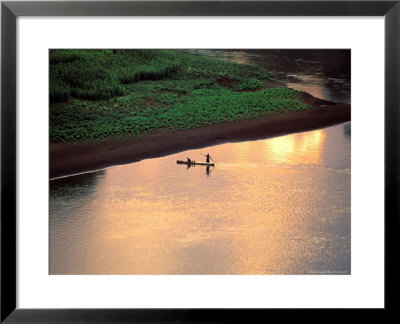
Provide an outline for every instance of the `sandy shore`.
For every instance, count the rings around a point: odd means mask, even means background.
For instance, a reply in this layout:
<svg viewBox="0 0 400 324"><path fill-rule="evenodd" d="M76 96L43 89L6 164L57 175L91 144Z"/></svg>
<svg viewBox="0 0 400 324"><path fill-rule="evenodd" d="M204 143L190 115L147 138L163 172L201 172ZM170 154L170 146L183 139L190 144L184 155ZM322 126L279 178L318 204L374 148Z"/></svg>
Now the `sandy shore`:
<svg viewBox="0 0 400 324"><path fill-rule="evenodd" d="M278 115L257 119L182 131L152 134L144 137L121 141L89 145L80 144L50 143L50 178L54 178L89 171L100 169L114 165L130 163L144 159L164 156L185 150L205 147L222 143L259 139L322 128L351 120L351 107L347 104L329 102L304 94L303 101L314 106L320 106L320 109Z"/></svg>

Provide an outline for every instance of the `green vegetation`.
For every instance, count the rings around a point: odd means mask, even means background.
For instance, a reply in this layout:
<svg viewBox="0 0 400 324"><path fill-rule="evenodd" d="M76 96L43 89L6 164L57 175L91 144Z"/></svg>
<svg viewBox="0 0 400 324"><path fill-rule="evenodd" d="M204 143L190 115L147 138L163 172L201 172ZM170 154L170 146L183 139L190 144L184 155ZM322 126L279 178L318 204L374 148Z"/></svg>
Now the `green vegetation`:
<svg viewBox="0 0 400 324"><path fill-rule="evenodd" d="M266 88L264 82L270 78L269 73L257 66L248 64L241 64L169 50L50 50L50 141L84 142L127 136L138 136L144 133L156 132L162 129L179 130L229 122L273 114L307 109L307 106L299 101L300 92L283 88Z"/></svg>

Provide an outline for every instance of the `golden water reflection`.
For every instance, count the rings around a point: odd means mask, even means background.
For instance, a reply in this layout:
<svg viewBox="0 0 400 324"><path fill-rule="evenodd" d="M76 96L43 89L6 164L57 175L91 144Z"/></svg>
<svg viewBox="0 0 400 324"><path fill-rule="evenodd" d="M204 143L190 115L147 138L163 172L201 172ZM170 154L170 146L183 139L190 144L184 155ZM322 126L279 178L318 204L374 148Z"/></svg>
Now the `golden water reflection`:
<svg viewBox="0 0 400 324"><path fill-rule="evenodd" d="M279 274L350 273L350 140L343 131L343 124L331 128L256 141L225 144L110 168L98 175L94 172L95 185L88 187L86 183L70 186L68 190L52 181L50 199L50 274ZM208 177L204 167L199 166L188 168L174 161L189 156L198 161L202 159L200 152L209 152L218 163Z"/></svg>
<svg viewBox="0 0 400 324"><path fill-rule="evenodd" d="M272 156L277 163L296 164L321 164L321 151L324 140L325 133L321 130L316 130L316 131L300 134L296 134L273 138L265 142L266 149L265 152L267 159Z"/></svg>

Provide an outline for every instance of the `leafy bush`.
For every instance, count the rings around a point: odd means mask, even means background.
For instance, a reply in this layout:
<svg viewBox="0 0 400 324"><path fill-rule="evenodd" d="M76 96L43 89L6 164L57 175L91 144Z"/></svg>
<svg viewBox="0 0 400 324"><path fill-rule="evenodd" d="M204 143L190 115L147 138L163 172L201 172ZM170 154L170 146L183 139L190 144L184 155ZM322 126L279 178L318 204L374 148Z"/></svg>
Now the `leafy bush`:
<svg viewBox="0 0 400 324"><path fill-rule="evenodd" d="M262 86L262 84L259 79L254 78L250 78L246 80L245 80L238 84L233 86L232 88L237 91L249 90L253 90L260 89Z"/></svg>
<svg viewBox="0 0 400 324"><path fill-rule="evenodd" d="M309 108L298 100L300 92L283 88L265 88L263 80L270 78L268 72L255 65L241 64L169 50L50 50L50 141L89 142L112 137L137 136L167 128L173 130L194 128L285 112L303 110ZM225 85L220 83L221 78L235 81Z"/></svg>
<svg viewBox="0 0 400 324"><path fill-rule="evenodd" d="M50 50L50 103L65 101L70 96L76 98L94 100L106 99L122 95L125 90L123 84L141 81L142 80L157 80L167 77L178 68L178 62L175 58L174 52L170 51L138 50L129 51L125 50L108 51L98 50ZM64 95L69 95L66 99ZM61 92L64 96L60 96Z"/></svg>

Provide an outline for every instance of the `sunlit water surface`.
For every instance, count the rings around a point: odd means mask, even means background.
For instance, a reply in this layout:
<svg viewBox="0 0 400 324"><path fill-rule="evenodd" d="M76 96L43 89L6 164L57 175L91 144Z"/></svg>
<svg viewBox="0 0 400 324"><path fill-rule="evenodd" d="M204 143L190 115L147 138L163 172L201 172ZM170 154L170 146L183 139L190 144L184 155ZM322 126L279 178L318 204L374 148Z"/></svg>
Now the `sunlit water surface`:
<svg viewBox="0 0 400 324"><path fill-rule="evenodd" d="M110 168L101 171L50 181L50 274L350 274L350 123L324 129L255 141L225 144ZM177 159L184 159L188 156L198 161L205 160L199 152L208 153L219 163L208 170L203 166L190 167L175 164Z"/></svg>

